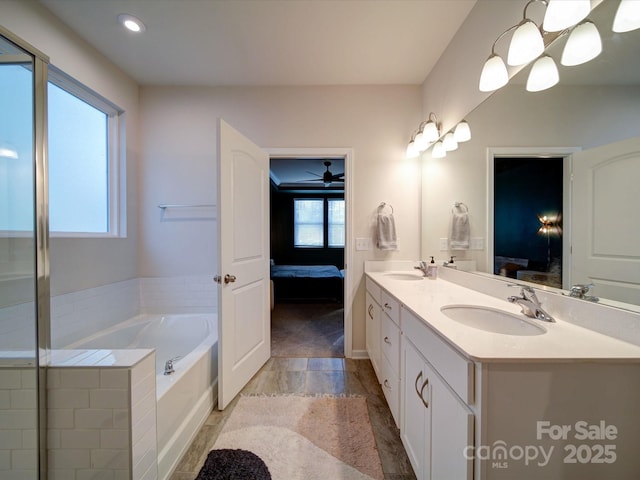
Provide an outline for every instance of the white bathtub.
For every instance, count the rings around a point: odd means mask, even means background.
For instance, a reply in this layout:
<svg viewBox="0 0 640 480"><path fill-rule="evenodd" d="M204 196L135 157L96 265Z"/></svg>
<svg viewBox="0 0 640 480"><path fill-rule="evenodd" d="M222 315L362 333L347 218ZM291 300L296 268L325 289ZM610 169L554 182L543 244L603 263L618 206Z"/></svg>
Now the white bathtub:
<svg viewBox="0 0 640 480"><path fill-rule="evenodd" d="M146 314L137 316L118 325L74 344L70 348L108 349L151 348L156 350L157 441L158 455L158 479L163 480L168 478L211 411L217 399L217 314L187 314L153 315ZM164 375L165 362L174 358L174 374Z"/></svg>

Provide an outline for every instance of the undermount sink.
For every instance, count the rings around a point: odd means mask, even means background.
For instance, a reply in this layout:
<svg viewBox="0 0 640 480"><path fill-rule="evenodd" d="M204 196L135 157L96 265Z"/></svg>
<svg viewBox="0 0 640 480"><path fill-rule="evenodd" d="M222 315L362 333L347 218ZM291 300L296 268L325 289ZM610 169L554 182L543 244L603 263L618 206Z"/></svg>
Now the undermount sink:
<svg viewBox="0 0 640 480"><path fill-rule="evenodd" d="M421 280L425 277L415 274L409 273L403 273L399 272L401 273L385 273L384 276L395 280L401 280L410 281Z"/></svg>
<svg viewBox="0 0 640 480"><path fill-rule="evenodd" d="M473 305L447 305L440 308L443 314L455 321L470 327L489 332L508 335L527 336L540 335L546 333L546 328L526 318L501 310L493 308Z"/></svg>

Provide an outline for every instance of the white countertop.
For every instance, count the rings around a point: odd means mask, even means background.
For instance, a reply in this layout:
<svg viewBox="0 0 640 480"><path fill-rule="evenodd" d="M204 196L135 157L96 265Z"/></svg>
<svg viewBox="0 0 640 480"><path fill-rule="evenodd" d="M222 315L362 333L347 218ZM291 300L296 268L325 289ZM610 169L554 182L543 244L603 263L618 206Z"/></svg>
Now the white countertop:
<svg viewBox="0 0 640 480"><path fill-rule="evenodd" d="M547 331L542 335L522 336L493 333L463 325L447 317L439 310L442 306L455 304L476 305L500 309L514 314L521 315L519 306L493 297L439 278L434 280L425 278L417 281L395 279L385 274L392 272L366 272L367 276L396 298L407 308L419 317L449 343L464 355L475 361L486 362L522 361L543 362L549 361L576 362L585 361L608 362L640 362L640 346L625 342L557 318L554 323L530 319L544 327ZM402 271L403 274L412 274L419 277L422 273Z"/></svg>

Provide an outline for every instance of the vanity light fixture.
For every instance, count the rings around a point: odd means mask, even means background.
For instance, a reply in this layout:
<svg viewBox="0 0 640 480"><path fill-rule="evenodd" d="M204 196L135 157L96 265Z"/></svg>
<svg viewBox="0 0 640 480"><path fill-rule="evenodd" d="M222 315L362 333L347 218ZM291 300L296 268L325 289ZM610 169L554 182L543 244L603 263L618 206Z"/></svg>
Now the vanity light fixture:
<svg viewBox="0 0 640 480"><path fill-rule="evenodd" d="M439 141L434 144L432 151L432 157L435 158L442 158L446 157L446 151L445 149L442 141Z"/></svg>
<svg viewBox="0 0 640 480"><path fill-rule="evenodd" d="M146 26L141 20L134 16L129 14L120 14L117 18L119 23L125 27L128 30L135 33L142 33L146 31Z"/></svg>
<svg viewBox="0 0 640 480"><path fill-rule="evenodd" d="M545 31L550 32L558 32L569 28L585 19L591 10L591 0L548 0L548 3L542 26Z"/></svg>
<svg viewBox="0 0 640 480"><path fill-rule="evenodd" d="M416 158L420 155L420 152L417 147L415 141L415 136L412 136L412 137L407 147L405 155L407 159L411 159Z"/></svg>
<svg viewBox="0 0 640 480"><path fill-rule="evenodd" d="M541 31L537 24L531 19L527 18L527 9L529 5L536 2L540 2L546 5L548 3L544 0L530 0L525 6L523 13L523 20L516 26L512 36L508 51L507 60L508 65L515 66L524 65L532 61L543 53L545 47Z"/></svg>
<svg viewBox="0 0 640 480"><path fill-rule="evenodd" d="M424 140L430 144L435 142L439 139L440 135L440 125L436 116L434 112L430 112L428 119L422 131Z"/></svg>
<svg viewBox="0 0 640 480"><path fill-rule="evenodd" d="M597 57L602 51L602 41L596 25L592 22L587 20L574 27L570 34L564 47L561 59L561 64L565 66L573 66L585 63Z"/></svg>
<svg viewBox="0 0 640 480"><path fill-rule="evenodd" d="M450 131L445 135L443 140L442 143L444 150L447 152L456 150L458 148L458 144L454 137L454 134Z"/></svg>
<svg viewBox="0 0 640 480"><path fill-rule="evenodd" d="M486 60L481 73L479 84L479 90L483 92L489 92L497 90L507 84L509 80L507 69L503 59L495 51L496 43L508 33L518 26L513 26L501 34L493 43L490 56Z"/></svg>
<svg viewBox="0 0 640 480"><path fill-rule="evenodd" d="M471 140L471 133L469 123L465 120L461 120L455 128L453 133L455 141L459 143L465 142Z"/></svg>
<svg viewBox="0 0 640 480"><path fill-rule="evenodd" d="M543 55L534 63L529 74L526 86L526 90L530 92L536 92L545 90L555 85L559 82L559 74L558 69L552 57L548 55Z"/></svg>
<svg viewBox="0 0 640 480"><path fill-rule="evenodd" d="M622 33L631 31L640 28L640 3L636 0L622 0L618 7L613 23L613 31L617 33Z"/></svg>

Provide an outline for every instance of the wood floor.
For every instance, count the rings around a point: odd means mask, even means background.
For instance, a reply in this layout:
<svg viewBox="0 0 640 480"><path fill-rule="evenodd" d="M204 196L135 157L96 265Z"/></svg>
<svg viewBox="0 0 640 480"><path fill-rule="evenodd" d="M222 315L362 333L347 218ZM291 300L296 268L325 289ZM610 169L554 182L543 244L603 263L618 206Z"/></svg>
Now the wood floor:
<svg viewBox="0 0 640 480"><path fill-rule="evenodd" d="M395 425L370 362L366 360L358 360L339 358L276 358L272 357L243 390L243 393L285 394L289 393L312 394L354 394L366 396L369 413L377 446L386 480L404 480L415 479ZM213 411L196 437L170 480L194 480L211 448L235 405L236 399L223 412Z"/></svg>

